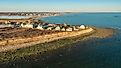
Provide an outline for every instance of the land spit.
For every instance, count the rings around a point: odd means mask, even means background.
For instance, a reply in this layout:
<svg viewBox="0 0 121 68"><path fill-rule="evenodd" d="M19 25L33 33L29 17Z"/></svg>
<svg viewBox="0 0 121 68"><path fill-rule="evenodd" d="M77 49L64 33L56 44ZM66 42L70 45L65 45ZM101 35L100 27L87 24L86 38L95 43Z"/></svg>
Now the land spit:
<svg viewBox="0 0 121 68"><path fill-rule="evenodd" d="M94 37L95 38L100 38L98 39L102 38L111 37L115 32L113 31L116 31L112 29L98 28L93 27L93 28L94 29L90 28L86 30L88 32L85 32L85 30L83 30L76 32L59 32L61 33L57 32L58 33L54 32L49 34L49 35L44 35L44 37L37 38L39 39L35 41L34 39L34 42L26 42L22 44L10 45L1 45L0 48L1 48L0 51L1 49L0 56L0 63L7 63L13 61L13 62L20 59L20 60L25 59L23 60L28 60L25 58L29 57L27 58L31 57L31 59L34 54L34 56L39 55L48 51L54 50L65 46L70 45L74 43L80 42L82 39L82 41ZM50 34L55 38L50 37L53 39L48 39L46 38L46 41L42 39L44 39L45 39L45 36L49 37L49 36ZM36 38L39 36L35 35L32 37ZM57 34L61 34L63 35L59 37ZM8 50L3 49L5 48L8 48ZM29 36L25 37L28 38L29 38ZM41 39L43 42L42 44ZM38 33L41 31L37 32ZM17 35L13 35L15 36ZM16 38L18 37L14 37ZM23 32L23 29L22 30ZM2 49L4 50L1 50Z"/></svg>
<svg viewBox="0 0 121 68"><path fill-rule="evenodd" d="M88 28L88 29L78 31L66 32L57 32L44 35L34 36L35 37L30 36L32 37L27 37L27 36L23 38L22 37L18 37L10 38L9 34L7 37L9 38L6 39L5 37L3 41L1 38L0 45L0 52L2 52L12 50L19 49L20 48L32 46L40 43L50 42L55 40L71 37L81 35L86 33L90 33L94 31L92 28ZM21 30L18 30L18 33L24 30L25 29ZM11 33L7 32L7 33L11 34L12 32Z"/></svg>

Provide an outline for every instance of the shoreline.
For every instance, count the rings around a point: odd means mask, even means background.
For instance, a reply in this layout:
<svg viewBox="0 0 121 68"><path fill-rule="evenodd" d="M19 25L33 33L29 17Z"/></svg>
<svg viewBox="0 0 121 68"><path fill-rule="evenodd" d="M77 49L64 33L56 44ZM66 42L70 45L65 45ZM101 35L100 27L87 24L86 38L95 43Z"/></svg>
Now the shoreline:
<svg viewBox="0 0 121 68"><path fill-rule="evenodd" d="M33 37L29 38L31 37L27 38L17 38L19 39L15 38L15 39L4 40L0 42L1 46L0 47L0 52L5 52L6 51L13 50L26 47L33 46L37 44L49 42L56 40L61 39L67 38L80 35L92 32L95 31L91 28L89 28L85 30L78 31L74 32L76 31L68 32L59 32L45 35L42 36L42 35L35 37Z"/></svg>
<svg viewBox="0 0 121 68"><path fill-rule="evenodd" d="M17 59L21 59L28 56L29 57L32 55L37 55L45 53L45 52L54 50L65 46L70 45L74 43L77 43L82 40L82 41L90 38L100 38L98 39L103 38L110 37L113 36L114 32L114 30L112 29L99 28L98 31L99 31L99 33L100 33L103 31L100 31L99 30L106 30L104 31L102 32L105 33L108 35L105 37L104 36L104 34L102 34L99 36L93 36L97 34L96 32L94 32L86 34L76 36L68 38L63 39L55 40L51 42L41 43L30 47L22 48L16 50L12 50L7 52L1 52L0 55L1 55L0 58L0 62L3 63L4 63L17 60ZM107 34L106 31L107 32L111 32L111 34Z"/></svg>

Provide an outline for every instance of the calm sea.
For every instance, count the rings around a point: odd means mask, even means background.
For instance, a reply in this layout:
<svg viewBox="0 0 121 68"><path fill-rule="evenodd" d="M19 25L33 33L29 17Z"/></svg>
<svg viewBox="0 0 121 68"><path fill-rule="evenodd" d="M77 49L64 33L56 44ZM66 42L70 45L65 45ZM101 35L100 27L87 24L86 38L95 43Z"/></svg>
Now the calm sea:
<svg viewBox="0 0 121 68"><path fill-rule="evenodd" d="M45 18L41 19L43 20L50 23L60 23L75 24L82 24L95 26L109 28L113 28L117 30L118 30L117 34L110 38L98 39L90 39L87 41L77 43L73 44L75 46L68 47L68 46L65 48L61 48L50 53L49 52L47 56L45 53L45 56L39 57L39 56L33 60L24 62L15 62L11 63L8 67L14 68L121 68L121 13L73 13L71 14L67 14L62 16L50 17Z"/></svg>
<svg viewBox="0 0 121 68"><path fill-rule="evenodd" d="M44 21L52 23L60 23L77 24L82 24L95 26L109 28L113 28L118 30L118 33L112 37L111 38L99 39L95 40L91 39L90 41L81 43L83 42L81 42L76 44L75 43L76 47L74 47L62 49L63 50L58 52L61 54L63 54L64 55L57 58L58 53L56 54L55 59L49 61L48 64L44 65L47 66L49 68L121 68L121 13L76 13L74 14L69 14L62 16L53 17L43 18Z"/></svg>
<svg viewBox="0 0 121 68"><path fill-rule="evenodd" d="M41 19L43 20L50 23L65 23L74 25L77 24L81 24L90 25L104 27L117 28L121 28L121 13L73 13L75 14L71 13L73 14L67 14L62 16L50 17L45 18Z"/></svg>

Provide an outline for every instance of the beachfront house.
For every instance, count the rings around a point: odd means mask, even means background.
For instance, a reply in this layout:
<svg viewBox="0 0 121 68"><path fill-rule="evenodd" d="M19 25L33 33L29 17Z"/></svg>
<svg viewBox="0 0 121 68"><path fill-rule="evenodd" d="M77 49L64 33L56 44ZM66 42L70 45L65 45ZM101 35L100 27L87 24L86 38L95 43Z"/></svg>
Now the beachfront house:
<svg viewBox="0 0 121 68"><path fill-rule="evenodd" d="M53 24L48 24L48 27L55 27L57 25Z"/></svg>
<svg viewBox="0 0 121 68"><path fill-rule="evenodd" d="M61 31L66 31L66 29L64 28L62 28Z"/></svg>
<svg viewBox="0 0 121 68"><path fill-rule="evenodd" d="M36 29L44 30L43 26L39 25L38 26Z"/></svg>
<svg viewBox="0 0 121 68"><path fill-rule="evenodd" d="M68 31L73 31L73 28L69 27L65 30Z"/></svg>
<svg viewBox="0 0 121 68"><path fill-rule="evenodd" d="M48 27L47 30L52 30L53 27Z"/></svg>
<svg viewBox="0 0 121 68"><path fill-rule="evenodd" d="M30 23L26 24L21 24L21 27L24 28L33 28L33 24L28 24Z"/></svg>
<svg viewBox="0 0 121 68"><path fill-rule="evenodd" d="M78 29L74 26L72 27L74 31L78 31L80 29Z"/></svg>
<svg viewBox="0 0 121 68"><path fill-rule="evenodd" d="M56 26L54 30L59 31L61 30L60 26L57 26L57 28Z"/></svg>
<svg viewBox="0 0 121 68"><path fill-rule="evenodd" d="M5 21L5 24L8 24L9 22L10 21Z"/></svg>
<svg viewBox="0 0 121 68"><path fill-rule="evenodd" d="M80 27L79 25L79 29L86 29L86 26L85 25L81 25Z"/></svg>

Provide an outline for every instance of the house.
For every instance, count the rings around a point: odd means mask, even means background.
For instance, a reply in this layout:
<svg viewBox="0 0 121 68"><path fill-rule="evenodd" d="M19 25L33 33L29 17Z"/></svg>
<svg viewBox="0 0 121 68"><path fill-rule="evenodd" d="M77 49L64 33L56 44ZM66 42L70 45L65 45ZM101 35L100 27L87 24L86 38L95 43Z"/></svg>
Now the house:
<svg viewBox="0 0 121 68"><path fill-rule="evenodd" d="M73 25L73 30L76 31L80 30L78 29L74 26Z"/></svg>
<svg viewBox="0 0 121 68"><path fill-rule="evenodd" d="M24 28L33 28L33 24L21 24L21 27Z"/></svg>
<svg viewBox="0 0 121 68"><path fill-rule="evenodd" d="M66 23L63 24L66 28L67 24Z"/></svg>
<svg viewBox="0 0 121 68"><path fill-rule="evenodd" d="M54 30L59 31L61 30L60 26L57 26L57 28L56 26Z"/></svg>
<svg viewBox="0 0 121 68"><path fill-rule="evenodd" d="M38 25L39 26L35 29L45 30L44 29L42 26Z"/></svg>
<svg viewBox="0 0 121 68"><path fill-rule="evenodd" d="M62 28L61 31L66 31L66 29L64 28Z"/></svg>
<svg viewBox="0 0 121 68"><path fill-rule="evenodd" d="M53 27L48 27L47 30L52 30Z"/></svg>
<svg viewBox="0 0 121 68"><path fill-rule="evenodd" d="M53 24L48 24L48 27L55 27L57 25Z"/></svg>
<svg viewBox="0 0 121 68"><path fill-rule="evenodd" d="M65 30L68 31L73 31L73 28L69 27Z"/></svg>
<svg viewBox="0 0 121 68"><path fill-rule="evenodd" d="M80 27L79 25L79 29L86 29L86 26L85 25L81 25Z"/></svg>

